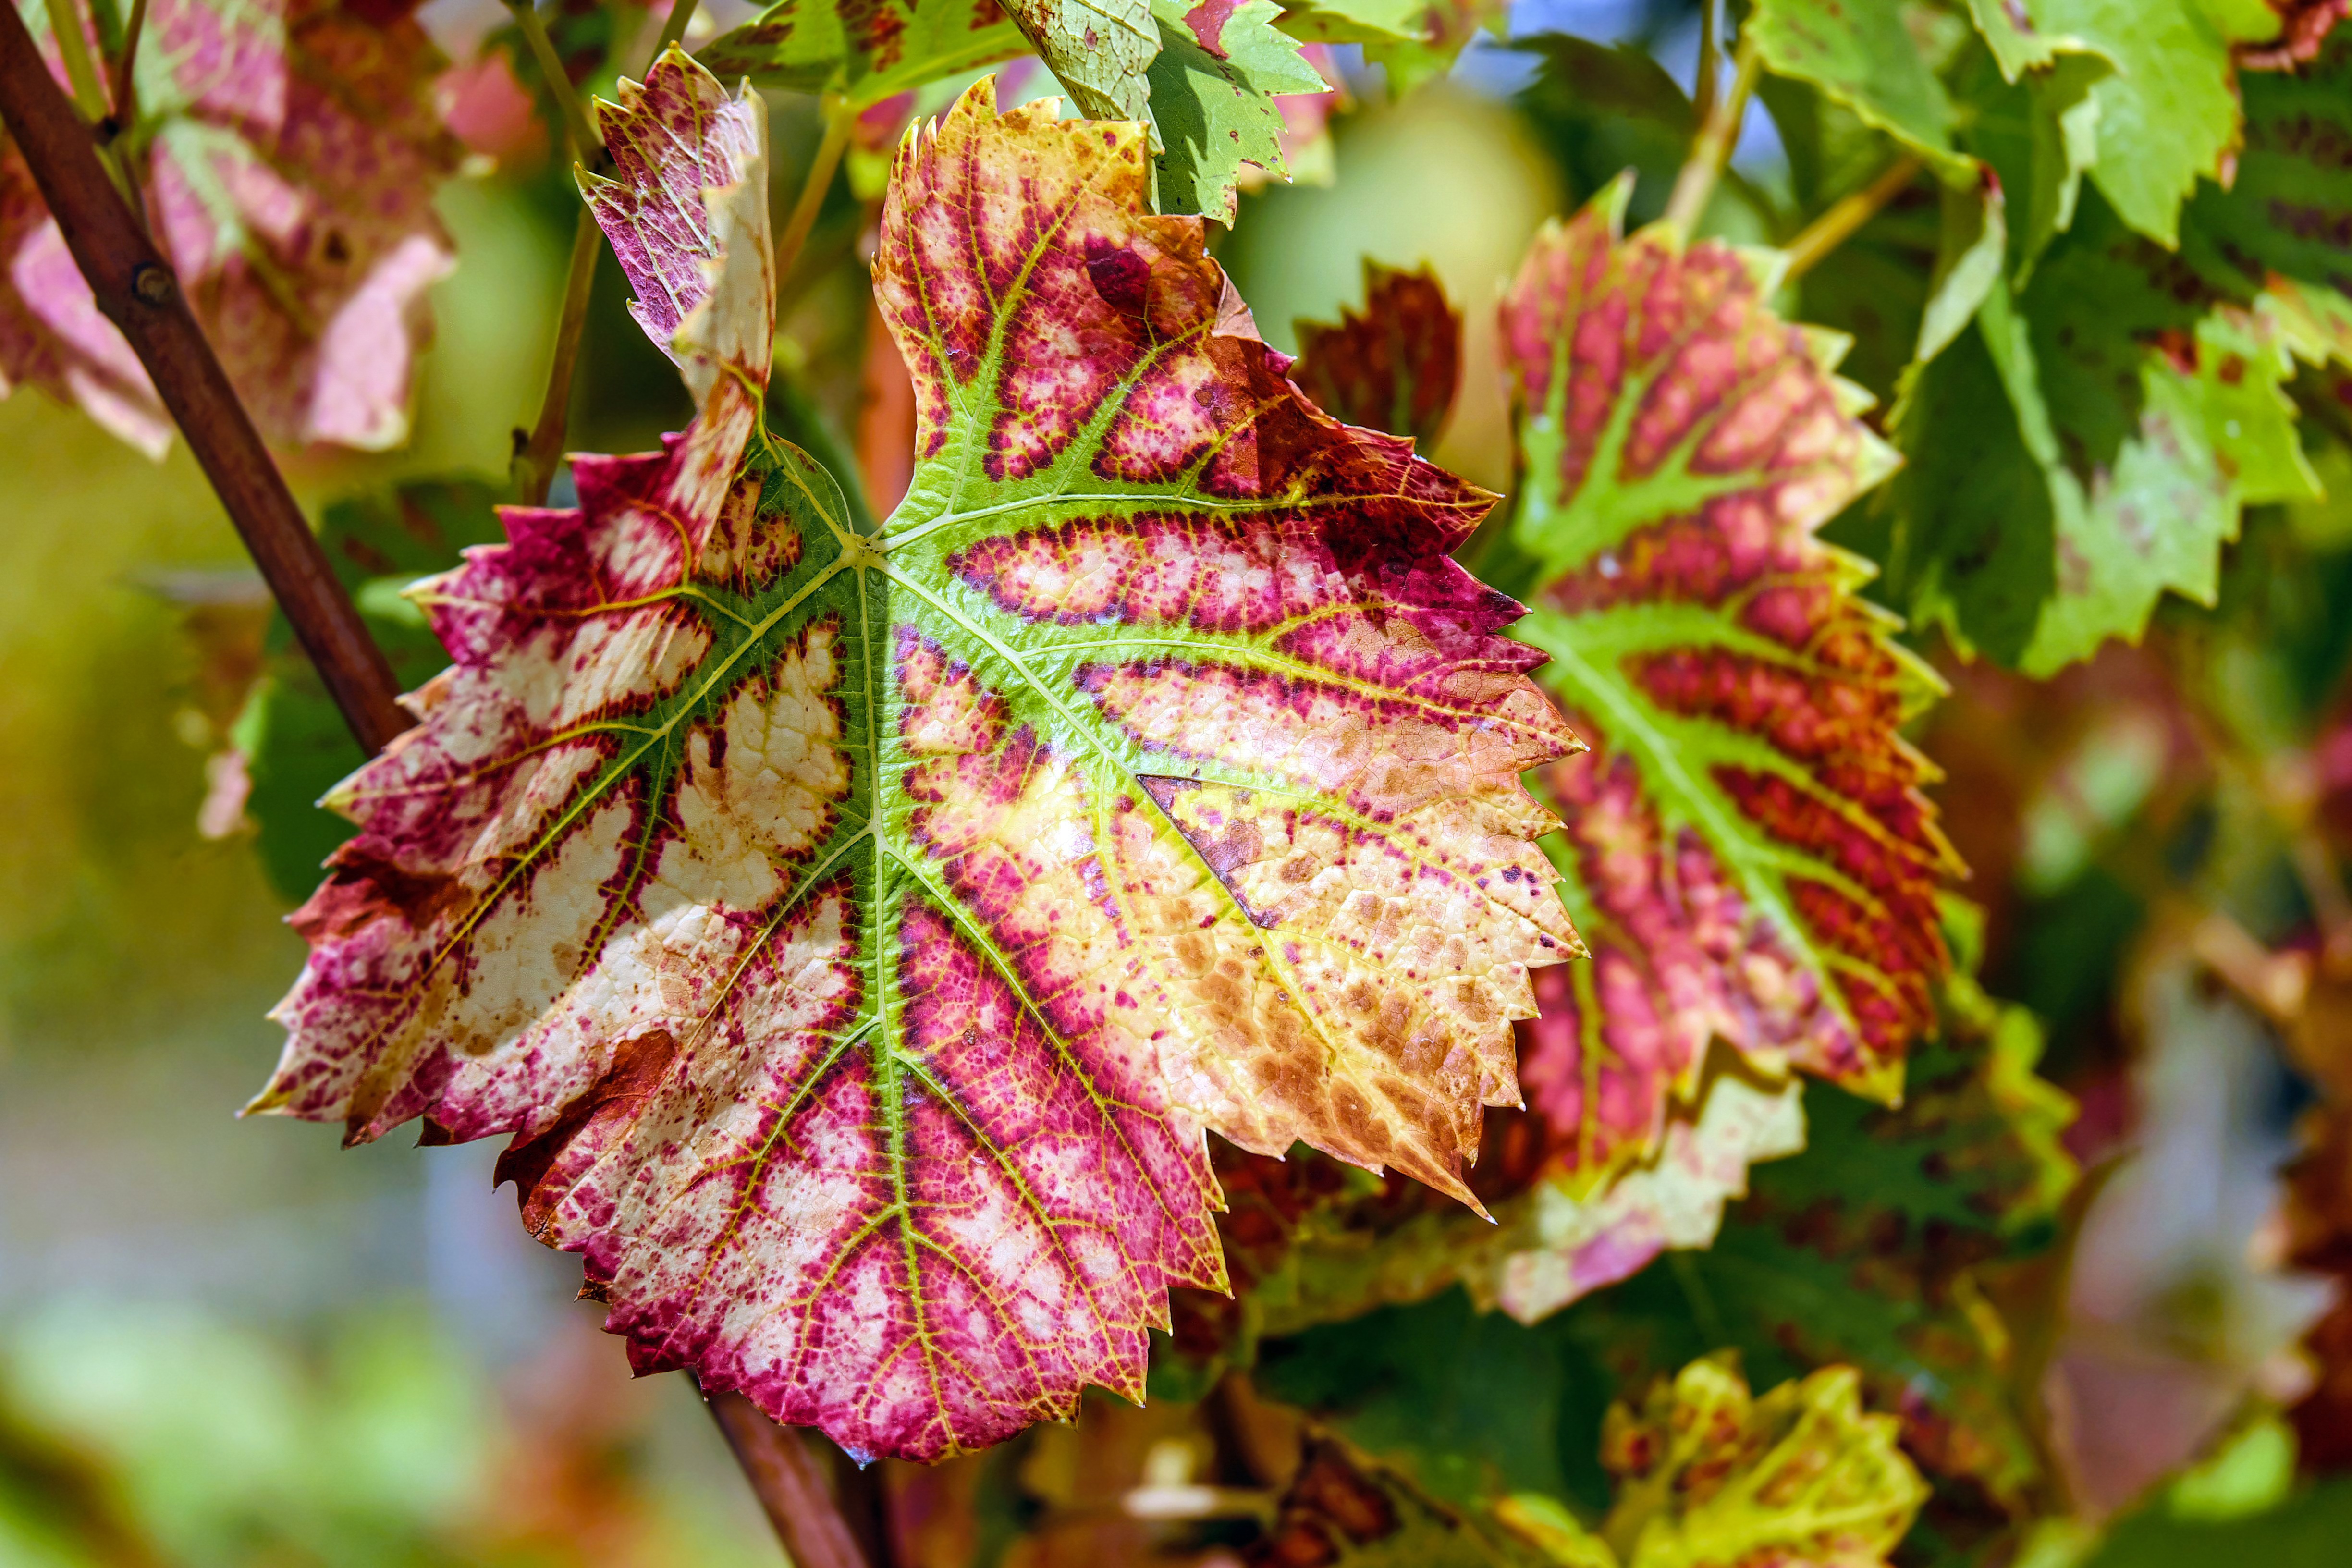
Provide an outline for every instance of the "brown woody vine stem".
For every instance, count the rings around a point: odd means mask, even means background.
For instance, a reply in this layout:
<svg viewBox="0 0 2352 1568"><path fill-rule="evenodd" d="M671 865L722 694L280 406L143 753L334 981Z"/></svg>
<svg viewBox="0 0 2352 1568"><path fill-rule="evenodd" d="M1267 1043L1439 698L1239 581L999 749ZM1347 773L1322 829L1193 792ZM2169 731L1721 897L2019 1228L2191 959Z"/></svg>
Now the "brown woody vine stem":
<svg viewBox="0 0 2352 1568"><path fill-rule="evenodd" d="M1704 214L1738 136L1747 105L1761 72L1760 54L1751 34L1744 31L1735 51L1735 76L1730 90L1720 100L1706 105L1691 153L1680 171L1664 213L1665 220L1677 226L1686 237L1693 234Z"/></svg>
<svg viewBox="0 0 2352 1568"><path fill-rule="evenodd" d="M724 1392L706 1395L708 1405L796 1568L868 1568L868 1560L835 1499L822 1461L801 1434L773 1423L740 1393Z"/></svg>
<svg viewBox="0 0 2352 1568"><path fill-rule="evenodd" d="M361 620L185 302L172 268L152 243L100 163L95 138L58 88L15 5L0 5L0 111L101 311L122 331L204 470L363 750L374 752L410 726L391 668Z"/></svg>
<svg viewBox="0 0 2352 1568"><path fill-rule="evenodd" d="M357 613L189 309L170 266L148 238L100 163L95 135L57 84L16 6L0 4L0 121L20 151L100 310L129 341L362 750L373 754L412 726L389 664ZM869 1568L806 1440L768 1420L739 1394L721 1394L710 1406L768 1515L802 1568Z"/></svg>
<svg viewBox="0 0 2352 1568"><path fill-rule="evenodd" d="M131 128L136 110L134 68L149 6L149 0L135 0L125 26L121 52L113 67L110 106L110 135L117 136Z"/></svg>
<svg viewBox="0 0 2352 1568"><path fill-rule="evenodd" d="M1913 182L1924 164L1917 157L1907 155L1896 160L1863 189L1849 194L1823 211L1787 246L1784 281L1801 277L1842 245Z"/></svg>

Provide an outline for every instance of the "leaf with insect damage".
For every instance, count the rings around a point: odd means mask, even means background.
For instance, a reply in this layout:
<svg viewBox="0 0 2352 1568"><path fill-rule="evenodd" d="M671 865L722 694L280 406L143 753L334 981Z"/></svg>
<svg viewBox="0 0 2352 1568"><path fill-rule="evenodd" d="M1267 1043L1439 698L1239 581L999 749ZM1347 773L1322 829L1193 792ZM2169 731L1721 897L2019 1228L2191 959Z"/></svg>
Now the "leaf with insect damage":
<svg viewBox="0 0 2352 1568"><path fill-rule="evenodd" d="M236 6L198 0L152 0L135 64L136 117L124 144L156 237L236 391L263 433L273 440L384 449L406 440L412 361L427 331L426 293L453 267L452 250L432 206L438 182L456 166L457 144L441 131L429 93L440 57L413 20L369 20L336 0L267 0ZM153 457L168 447L173 425L127 342L101 314L14 145L0 142L0 395L24 382L76 402L109 430ZM68 76L45 13L31 18L60 83ZM110 55L119 40L92 32L91 47Z"/></svg>
<svg viewBox="0 0 2352 1568"><path fill-rule="evenodd" d="M912 486L878 530L857 532L829 475L761 429L756 398L772 309L753 161L686 152L704 207L626 266L657 331L671 313L646 293L716 236L676 307L683 362L714 363L693 428L657 455L577 459L578 510L509 510L509 541L417 593L457 662L412 700L425 721L337 792L360 827L297 921L313 952L278 1016L292 1037L258 1109L341 1121L362 1141L420 1115L448 1138L515 1135L502 1163L541 1238L577 1252L640 1367L681 1366L864 1453L933 1458L1071 1412L1087 1382L1140 1394L1147 1327L1165 1323L1170 1285L1222 1285L1203 1127L1261 1152L1301 1142L1459 1194L1486 1106L1514 1102L1510 1023L1533 1012L1528 971L1576 947L1535 838L1550 822L1517 781L1574 743L1527 674L1538 657L1501 633L1520 610L1450 560L1492 499L1412 456L1408 442L1338 425L1300 399L1203 246L1201 223L1150 216L1143 129L996 109L987 82L901 146L879 224L877 299L912 374L919 424ZM709 79L677 63L677 91L723 105ZM653 82L622 116L663 111ZM722 136L723 107L689 121Z"/></svg>

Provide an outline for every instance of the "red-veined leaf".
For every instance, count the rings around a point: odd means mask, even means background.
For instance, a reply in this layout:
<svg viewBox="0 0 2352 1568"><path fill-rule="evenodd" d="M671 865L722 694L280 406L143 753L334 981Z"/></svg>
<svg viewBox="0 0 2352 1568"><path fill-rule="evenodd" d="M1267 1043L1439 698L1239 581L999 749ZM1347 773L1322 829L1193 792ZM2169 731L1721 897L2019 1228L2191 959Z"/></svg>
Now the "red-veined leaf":
<svg viewBox="0 0 2352 1568"><path fill-rule="evenodd" d="M1338 325L1302 321L1297 329L1301 353L1292 376L1322 408L1346 422L1412 437L1423 447L1437 440L1452 411L1460 380L1462 320L1428 268L1405 272L1366 260L1364 307L1344 309Z"/></svg>
<svg viewBox="0 0 2352 1568"><path fill-rule="evenodd" d="M578 460L579 510L509 510L509 542L418 593L457 662L415 700L426 721L337 794L361 827L299 920L313 954L280 1012L293 1037L260 1108L346 1122L356 1140L424 1115L449 1137L517 1134L504 1162L541 1237L579 1252L641 1366L681 1365L864 1452L931 1458L1072 1411L1088 1381L1140 1395L1147 1326L1165 1324L1167 1286L1222 1284L1203 1126L1266 1152L1298 1141L1455 1192L1486 1105L1513 1102L1510 1021L1532 1012L1527 971L1575 947L1534 837L1549 824L1517 778L1574 743L1526 674L1538 657L1500 634L1520 610L1450 560L1491 499L1420 460L1402 440L1338 426L1298 398L1188 219L1151 217L1143 129L995 110L988 82L902 146L880 224L877 297L913 374L919 423L909 495L873 535L855 533L829 476L740 416L771 321L752 162L711 157L731 110L704 72L672 56L622 114L700 132L649 171L676 184L728 177L674 225L640 188L628 264L655 331L678 320L685 363L715 363L694 428L663 455ZM704 291L647 299L691 255Z"/></svg>
<svg viewBox="0 0 2352 1568"><path fill-rule="evenodd" d="M1903 1047L1933 1017L1929 986L1948 963L1937 925L1937 885L1958 866L1920 790L1933 771L1897 730L1933 689L1933 677L1889 639L1890 619L1854 596L1869 568L1815 539L1816 528L1893 468L1891 453L1856 417L1864 395L1833 377L1834 342L1772 316L1763 263L1712 241L1683 249L1664 227L1620 239L1623 183L1539 237L1503 305L1502 342L1517 378L1527 479L1512 536L1541 585L1520 636L1554 656L1542 679L1594 751L1547 769L1542 786L1565 815L1567 898L1595 959L1540 976L1544 1017L1521 1032L1531 1111L1552 1141L1554 1180L1579 1200L1620 1169L1653 1159L1676 1105L1689 1103L1709 1039L1721 1039L1768 1076L1798 1068L1881 1100L1899 1093Z"/></svg>

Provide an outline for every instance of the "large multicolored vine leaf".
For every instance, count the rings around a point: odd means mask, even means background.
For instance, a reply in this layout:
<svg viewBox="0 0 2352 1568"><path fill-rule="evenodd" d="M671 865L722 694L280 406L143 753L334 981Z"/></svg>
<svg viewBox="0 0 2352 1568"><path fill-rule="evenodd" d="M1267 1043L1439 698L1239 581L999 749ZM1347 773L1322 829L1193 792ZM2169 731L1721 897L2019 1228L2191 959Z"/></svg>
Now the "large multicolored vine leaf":
<svg viewBox="0 0 2352 1568"><path fill-rule="evenodd" d="M1458 1194L1485 1106L1514 1101L1509 1023L1532 1012L1527 972L1576 948L1534 837L1549 824L1517 779L1574 743L1526 674L1537 657L1500 634L1519 610L1449 560L1491 499L1412 457L1407 442L1336 425L1298 398L1188 220L1150 216L1142 128L1054 119L1051 105L998 115L986 82L902 147L880 222L877 297L913 374L919 424L913 485L876 533L853 532L830 477L740 415L764 372L772 308L755 162L717 156L732 107L707 75L673 56L620 113L699 132L635 190L640 224L614 230L646 321L667 321L650 291L698 256L705 291L678 296L679 338L712 365L695 426L659 455L577 459L578 510L508 511L509 542L417 593L457 663L413 700L425 721L336 794L361 828L297 921L313 953L279 1012L292 1037L258 1109L344 1121L356 1141L423 1115L442 1137L517 1136L502 1161L538 1236L578 1252L639 1366L680 1365L863 1452L932 1458L1070 1411L1089 1381L1140 1394L1147 1326L1164 1323L1168 1286L1222 1284L1203 1126L1267 1152L1300 1142ZM696 213L675 192L724 175Z"/></svg>
<svg viewBox="0 0 2352 1568"><path fill-rule="evenodd" d="M135 67L138 120L127 139L152 225L211 342L257 425L272 439L383 449L404 441L413 357L426 331L426 292L454 265L449 243L433 210L436 187L456 164L457 143L441 131L429 94L439 56L413 20L369 20L335 0L264 0L235 6L201 0L152 0ZM131 348L101 314L15 148L0 143L0 394L23 382L76 402L108 429L154 457L169 445L172 425ZM67 79L44 8L27 13L61 83Z"/></svg>
<svg viewBox="0 0 2352 1568"><path fill-rule="evenodd" d="M1929 989L1948 963L1936 914L1937 882L1958 868L1920 789L1934 774L1897 730L1936 689L1932 676L1892 643L1889 618L1854 595L1869 568L1814 538L1820 524L1893 469L1893 456L1856 416L1864 396L1832 375L1836 343L1771 315L1769 267L1713 242L1681 249L1663 228L1620 238L1623 184L1539 237L1503 304L1502 344L1516 382L1526 480L1512 536L1539 589L1518 635L1553 656L1543 679L1593 752L1546 770L1541 787L1569 820L1559 863L1593 962L1543 977L1544 1016L1521 1035L1532 1112L1553 1130L1557 1177L1578 1198L1658 1148L1673 1105L1689 1102L1710 1039L1726 1042L1751 1072L1800 1068L1881 1100L1899 1094L1903 1047L1933 1017Z"/></svg>

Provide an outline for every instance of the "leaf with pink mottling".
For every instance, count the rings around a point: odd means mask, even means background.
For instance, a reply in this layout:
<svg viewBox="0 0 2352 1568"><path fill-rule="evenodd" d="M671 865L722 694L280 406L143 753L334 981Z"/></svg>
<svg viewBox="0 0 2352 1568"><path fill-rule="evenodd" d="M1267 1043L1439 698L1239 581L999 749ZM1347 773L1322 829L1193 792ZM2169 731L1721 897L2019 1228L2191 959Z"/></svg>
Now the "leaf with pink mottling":
<svg viewBox="0 0 2352 1568"><path fill-rule="evenodd" d="M200 0L152 0L135 68L137 117L126 138L154 232L241 397L268 437L383 450L405 440L413 355L427 331L426 291L452 268L450 244L432 209L436 186L456 164L457 143L440 129L431 95L440 57L413 20L367 21L334 0L261 0L235 6ZM154 457L168 447L172 426L135 355L98 308L14 147L0 143L0 394L22 381L74 401L113 433ZM67 79L45 14L33 19L60 83Z"/></svg>
<svg viewBox="0 0 2352 1568"><path fill-rule="evenodd" d="M1574 950L1519 774L1574 744L1502 629L1521 612L1450 560L1492 499L1413 457L1408 442L1333 423L1298 396L1187 219L1150 216L1144 130L995 110L987 82L901 147L879 225L877 298L912 373L919 421L909 494L876 531L857 532L829 475L734 412L766 315L764 231L723 215L756 206L753 161L717 155L731 109L706 73L673 58L618 112L705 136L620 181L641 319L716 357L696 426L662 454L577 459L578 510L509 510L509 541L417 592L456 662L413 700L425 721L333 797L360 827L299 914L311 960L278 1014L292 1036L260 1109L344 1122L358 1141L419 1116L446 1138L515 1135L502 1161L536 1235L577 1252L640 1367L680 1365L863 1452L931 1459L1072 1412L1088 1382L1140 1396L1148 1327L1166 1325L1169 1286L1223 1286L1204 1128L1264 1152L1298 1141L1456 1193L1486 1107L1514 1101L1511 1022L1533 1012L1528 970Z"/></svg>
<svg viewBox="0 0 2352 1568"><path fill-rule="evenodd" d="M1815 539L1815 529L1894 467L1891 453L1856 416L1864 395L1831 374L1838 345L1826 334L1782 323L1769 310L1769 265L1712 241L1682 248L1663 226L1621 239L1623 183L1539 237L1502 307L1503 348L1515 376L1527 480L1511 533L1537 605L1517 634L1554 656L1542 679L1593 751L1547 769L1541 785L1569 823L1559 859L1570 909L1595 960L1544 974L1545 1016L1521 1032L1531 1112L1550 1130L1554 1181L1578 1199L1657 1150L1675 1107L1689 1105L1711 1039L1769 1077L1799 1068L1878 1100L1899 1094L1904 1047L1932 1018L1931 984L1948 967L1935 894L1957 864L1920 790L1932 770L1897 731L1934 689L1933 678L1890 640L1891 619L1854 595L1869 568Z"/></svg>

